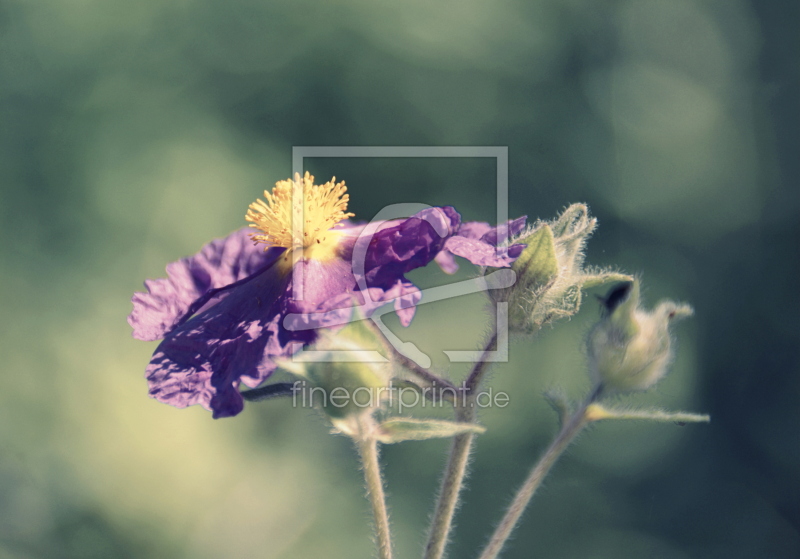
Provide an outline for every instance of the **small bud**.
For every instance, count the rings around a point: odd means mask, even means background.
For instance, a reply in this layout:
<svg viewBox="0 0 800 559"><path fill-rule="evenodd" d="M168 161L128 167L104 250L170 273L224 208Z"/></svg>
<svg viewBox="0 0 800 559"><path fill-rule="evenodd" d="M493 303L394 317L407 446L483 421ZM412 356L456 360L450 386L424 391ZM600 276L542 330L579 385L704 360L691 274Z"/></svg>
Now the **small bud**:
<svg viewBox="0 0 800 559"><path fill-rule="evenodd" d="M519 243L527 245L511 268L517 275L517 281L513 286L504 290L489 291L494 300L509 300L509 326L514 330L527 330L532 329L539 313L537 307L542 308L541 304L537 305L557 280L559 272L555 243L552 231L548 225L544 224L525 238L519 239Z"/></svg>
<svg viewBox="0 0 800 559"><path fill-rule="evenodd" d="M584 204L572 204L553 222L540 222L520 234L518 238L511 240L510 244L523 244L527 246L511 267L517 276L517 282L510 288L489 292L494 301L509 301L509 326L512 330L533 333L545 324L560 318L572 316L579 310L582 298L582 289L613 281L631 280L631 276L602 270L583 270L583 264L585 244L596 227L596 219L589 216L588 209Z"/></svg>
<svg viewBox="0 0 800 559"><path fill-rule="evenodd" d="M669 301L661 302L653 311L646 311L639 307L640 294L638 280L615 286L603 300L603 317L590 333L588 350L591 374L596 382L602 385L604 389L625 392L645 390L652 386L666 374L672 355L669 325L672 321L693 314L690 306Z"/></svg>

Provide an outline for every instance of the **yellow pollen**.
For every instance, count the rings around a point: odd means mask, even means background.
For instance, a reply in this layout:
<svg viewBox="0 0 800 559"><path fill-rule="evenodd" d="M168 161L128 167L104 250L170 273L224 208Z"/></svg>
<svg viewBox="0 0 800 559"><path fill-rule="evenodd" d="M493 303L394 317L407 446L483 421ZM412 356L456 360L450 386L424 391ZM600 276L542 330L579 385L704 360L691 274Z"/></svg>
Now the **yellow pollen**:
<svg viewBox="0 0 800 559"><path fill-rule="evenodd" d="M265 250L271 246L277 246L289 249L307 248L325 242L327 232L336 224L355 215L346 212L349 199L344 181L337 183L335 178L322 185L314 185L314 176L306 172L301 182L299 173L295 174L294 180L288 179L277 182L272 192L264 191L264 197L266 201L258 200L249 206L245 219L251 222L250 226L259 230L264 234L250 234L253 241L268 244ZM301 219L304 227L295 226ZM297 203L293 206L293 197Z"/></svg>

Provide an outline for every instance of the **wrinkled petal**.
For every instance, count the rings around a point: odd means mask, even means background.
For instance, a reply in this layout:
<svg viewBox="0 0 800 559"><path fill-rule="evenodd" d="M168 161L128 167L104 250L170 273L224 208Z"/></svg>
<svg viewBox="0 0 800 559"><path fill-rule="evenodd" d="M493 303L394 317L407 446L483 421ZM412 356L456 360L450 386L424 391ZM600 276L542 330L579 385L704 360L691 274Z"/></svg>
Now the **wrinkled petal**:
<svg viewBox="0 0 800 559"><path fill-rule="evenodd" d="M508 267L522 252L524 245L513 245L507 248L497 248L498 241L504 241L516 235L525 228L527 216L523 216L493 228L486 222L468 222L461 225L455 235L447 239L442 251L437 255L435 259L445 273L452 274L458 270L458 266L453 255L464 257L472 263L479 266Z"/></svg>
<svg viewBox="0 0 800 559"><path fill-rule="evenodd" d="M500 242L505 242L519 234L526 227L527 216L523 216L513 220L509 220L505 223L499 226L487 230L481 237L482 240L497 247Z"/></svg>
<svg viewBox="0 0 800 559"><path fill-rule="evenodd" d="M178 407L199 403L212 410L215 418L237 415L244 405L238 390L240 380L250 386L258 386L276 367L271 357L289 355L295 343L308 344L317 336L314 330L288 330L281 325L282 318L289 313L298 311L298 303L292 300L292 276L274 266L261 272L248 281L231 290L227 297L169 332L157 349L146 371L152 397ZM352 274L347 278L347 262L337 260L327 263L312 261L295 264L305 267L307 305L319 305L328 294L345 292L354 284Z"/></svg>
<svg viewBox="0 0 800 559"><path fill-rule="evenodd" d="M403 282L399 280L395 288L386 293L385 297L389 297L394 298L394 307L403 327L409 327L415 313L417 303L421 300L422 296L421 292L415 285L410 282Z"/></svg>
<svg viewBox="0 0 800 559"><path fill-rule="evenodd" d="M398 280L396 284L389 290L385 290L377 288L372 288L368 290L369 300L360 306L361 314L366 317L372 316L377 309L389 303L393 303L393 307L400 320L402 326L407 327L410 325L416 310L416 306L422 298L422 294L418 288L412 283L406 280Z"/></svg>
<svg viewBox="0 0 800 559"><path fill-rule="evenodd" d="M370 241L365 256L364 269L367 286L391 288L399 278L413 269L427 265L442 249L446 240L456 231L460 223L460 216L451 206L424 210L394 226L382 229L376 232Z"/></svg>
<svg viewBox="0 0 800 559"><path fill-rule="evenodd" d="M434 259L443 271L448 274L454 274L458 271L459 267L455 260L454 254L447 250L443 250L438 253Z"/></svg>
<svg viewBox="0 0 800 559"><path fill-rule="evenodd" d="M256 278L231 292L227 298L168 333L157 349L146 371L151 396L162 402L181 407L198 403L214 411L214 418L236 415L242 410L243 402L237 388L241 377L247 376L261 382L275 367L263 359L268 341L273 341L273 351L284 347L277 338L279 334L276 323L286 304L284 293L288 287L288 278L280 281L273 269L269 269ZM257 302L261 299L263 307Z"/></svg>
<svg viewBox="0 0 800 559"><path fill-rule="evenodd" d="M218 289L244 279L270 265L282 253L284 249L271 249L265 252L262 248L254 246L248 235L249 229L243 228L224 238L215 240L204 247L198 254L169 264L166 269L168 277L144 282L148 292L136 292L132 299L134 309L127 319L133 330L133 336L139 340L150 341L160 339L186 315L197 300L214 289Z"/></svg>
<svg viewBox="0 0 800 559"><path fill-rule="evenodd" d="M445 249L458 256L465 258L474 264L479 266L500 267L509 267L524 249L524 245L514 245L511 247L502 247L498 248L483 241L456 236L449 238L445 244Z"/></svg>
<svg viewBox="0 0 800 559"><path fill-rule="evenodd" d="M388 303L393 302L393 307L400 320L401 324L405 327L409 326L415 313L417 304L421 300L422 295L419 289L412 283L406 280L402 280L398 279L394 286L387 290L373 288L369 290L370 301L361 307L362 313L365 317L369 317L380 307Z"/></svg>
<svg viewBox="0 0 800 559"><path fill-rule="evenodd" d="M283 327L289 330L313 330L325 328L337 329L347 324L350 320L355 301L353 292L348 291L332 298L320 305L294 304L291 313L286 316L283 321Z"/></svg>
<svg viewBox="0 0 800 559"><path fill-rule="evenodd" d="M463 222L460 226L456 234L465 237L475 239L479 239L492 230L492 226L486 222Z"/></svg>
<svg viewBox="0 0 800 559"><path fill-rule="evenodd" d="M391 303L403 326L408 327L416 311L416 305L421 299L422 295L419 289L412 283L406 280L398 280L394 286L387 290L380 288L370 288L364 291L358 291L341 295L321 305L313 311L307 311L303 314L292 314L287 316L283 322L284 327L290 330L305 330L325 328L336 329L340 328L353 320L359 320L371 317L377 309ZM358 308L358 316L352 312Z"/></svg>

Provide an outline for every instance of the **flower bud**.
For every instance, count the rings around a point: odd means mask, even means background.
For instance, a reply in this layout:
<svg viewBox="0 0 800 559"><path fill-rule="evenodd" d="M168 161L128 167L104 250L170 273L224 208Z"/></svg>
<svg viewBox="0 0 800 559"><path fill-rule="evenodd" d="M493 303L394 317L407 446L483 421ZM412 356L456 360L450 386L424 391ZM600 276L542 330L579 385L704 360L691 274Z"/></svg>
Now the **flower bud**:
<svg viewBox="0 0 800 559"><path fill-rule="evenodd" d="M584 250L586 242L596 227L596 219L589 216L588 209L584 204L572 204L557 219L550 222L538 222L509 243L527 245L511 268L517 275L517 282L510 288L491 291L490 296L496 301L507 301L509 305L509 326L511 330L532 333L545 324L557 319L572 316L579 310L582 297L582 289L612 281L631 280L631 276L602 270L583 270Z"/></svg>
<svg viewBox="0 0 800 559"><path fill-rule="evenodd" d="M668 326L672 321L693 314L690 306L665 300L650 312L639 307L640 297L639 283L635 280L615 286L603 300L603 317L590 334L588 348L591 375L604 389L625 392L645 390L652 386L665 375L672 358L671 340Z"/></svg>

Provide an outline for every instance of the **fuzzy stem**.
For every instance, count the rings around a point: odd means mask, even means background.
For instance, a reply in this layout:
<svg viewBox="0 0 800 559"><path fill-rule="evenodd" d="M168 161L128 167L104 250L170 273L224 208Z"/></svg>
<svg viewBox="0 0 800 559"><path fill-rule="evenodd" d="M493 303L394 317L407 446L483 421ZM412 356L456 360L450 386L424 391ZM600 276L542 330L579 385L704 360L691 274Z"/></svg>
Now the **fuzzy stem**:
<svg viewBox="0 0 800 559"><path fill-rule="evenodd" d="M425 551L424 559L439 559L443 556L452 526L452 520L460 495L469 460L474 434L470 432L458 435L453 438L450 452L442 481ZM481 359L476 362L462 389L462 407L456 401L456 421L472 423L475 419L474 392L487 369L487 353L494 348L497 338L496 332L486 345Z"/></svg>
<svg viewBox="0 0 800 559"><path fill-rule="evenodd" d="M485 374L488 369L488 353L493 350L497 342L498 335L496 331L491 337L485 347L480 360L476 362L470 374L464 384L465 391L471 392L475 391L478 387Z"/></svg>
<svg viewBox="0 0 800 559"><path fill-rule="evenodd" d="M389 350L392 354L393 359L399 363L410 372L430 386L436 387L437 385L442 387L442 392L447 400L451 399L450 394L457 392L456 387L449 381L420 366L415 362L400 352L391 344L387 344ZM364 322L370 330L382 339L384 339L382 332L370 320Z"/></svg>
<svg viewBox="0 0 800 559"><path fill-rule="evenodd" d="M367 434L363 434L356 442L363 468L368 497L372 506L376 542L380 559L392 559L391 536L383 483L378 456L378 445L375 438Z"/></svg>
<svg viewBox="0 0 800 559"><path fill-rule="evenodd" d="M507 511L480 557L480 559L496 559L523 514L535 492L552 467L564 451L590 420L586 417L586 409L600 396L601 388L597 387L592 392L585 402L563 425L557 436L533 468L522 486L518 491Z"/></svg>
<svg viewBox="0 0 800 559"><path fill-rule="evenodd" d="M431 524L429 537L424 555L425 559L440 559L443 555L452 525L452 520L459 497L468 464L474 433L463 433L454 437L441 485L435 512ZM457 421L471 421L475 413L457 413Z"/></svg>
<svg viewBox="0 0 800 559"><path fill-rule="evenodd" d="M421 367L415 362L398 351L392 345L391 349L394 359L420 379L430 386L435 387L437 386L442 387L442 394L451 394L457 391L456 387L449 381Z"/></svg>

